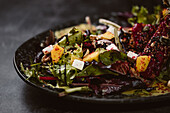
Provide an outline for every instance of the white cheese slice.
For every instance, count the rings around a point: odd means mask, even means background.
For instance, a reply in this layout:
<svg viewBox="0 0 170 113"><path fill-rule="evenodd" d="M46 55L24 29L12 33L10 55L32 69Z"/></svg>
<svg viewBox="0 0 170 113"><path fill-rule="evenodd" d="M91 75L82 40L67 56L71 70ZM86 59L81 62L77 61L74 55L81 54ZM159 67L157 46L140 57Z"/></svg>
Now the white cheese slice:
<svg viewBox="0 0 170 113"><path fill-rule="evenodd" d="M108 27L107 32L112 32L110 33L115 34L114 31L115 28L113 26L109 26L109 29ZM120 30L116 30L118 35L119 36L121 32Z"/></svg>
<svg viewBox="0 0 170 113"><path fill-rule="evenodd" d="M108 40L104 39L100 40L99 41L98 39L97 44L102 44L103 46L104 43L109 44L113 43L112 42Z"/></svg>
<svg viewBox="0 0 170 113"><path fill-rule="evenodd" d="M118 32L117 30L118 36L119 36L121 32L119 29Z"/></svg>
<svg viewBox="0 0 170 113"><path fill-rule="evenodd" d="M112 32L110 33L114 34L114 29L116 29L112 26L108 26L110 27L107 29L107 32Z"/></svg>
<svg viewBox="0 0 170 113"><path fill-rule="evenodd" d="M75 59L72 64L72 66L80 70L82 70L84 66L84 61L82 61Z"/></svg>
<svg viewBox="0 0 170 113"><path fill-rule="evenodd" d="M41 51L45 54L47 54L51 52L53 48L53 45L50 45L46 47Z"/></svg>
<svg viewBox="0 0 170 113"><path fill-rule="evenodd" d="M110 51L108 50L115 50L119 51L119 50L115 44L111 44L107 46L106 49L106 50Z"/></svg>
<svg viewBox="0 0 170 113"><path fill-rule="evenodd" d="M130 50L127 54L127 56L133 59L137 59L138 56L139 55L131 51Z"/></svg>

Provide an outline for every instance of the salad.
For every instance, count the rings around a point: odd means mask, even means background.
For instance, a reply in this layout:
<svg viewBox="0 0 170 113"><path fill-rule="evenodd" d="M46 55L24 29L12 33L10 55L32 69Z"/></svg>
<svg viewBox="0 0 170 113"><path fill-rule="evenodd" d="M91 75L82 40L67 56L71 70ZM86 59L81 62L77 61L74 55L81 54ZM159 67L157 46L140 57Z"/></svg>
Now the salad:
<svg viewBox="0 0 170 113"><path fill-rule="evenodd" d="M132 10L132 16L127 20L133 27L123 27L115 23L105 19L99 19L99 25L92 25L91 22L90 17L85 18L87 24L82 24L68 28L62 29L54 32L49 30L49 36L41 42L40 47L43 49L37 54L35 58L31 58L30 64L26 66L21 62L21 70L26 75L28 80L36 79L43 87L47 87L61 89L58 96L64 96L71 93L79 93L91 96L93 95L98 96L114 96L118 95L130 97L131 96L155 96L165 94L170 92L170 71L169 66L170 62L169 55L169 49L170 45L169 40L170 17L168 9L161 9L160 6L155 7L155 11L154 14L149 14L146 8L142 7L134 6Z"/></svg>

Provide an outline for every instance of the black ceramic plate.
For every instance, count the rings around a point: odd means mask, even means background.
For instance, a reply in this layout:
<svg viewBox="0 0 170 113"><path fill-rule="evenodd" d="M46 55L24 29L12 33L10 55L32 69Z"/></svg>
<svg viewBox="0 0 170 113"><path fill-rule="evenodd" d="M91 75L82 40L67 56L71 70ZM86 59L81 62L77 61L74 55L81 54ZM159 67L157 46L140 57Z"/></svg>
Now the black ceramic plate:
<svg viewBox="0 0 170 113"><path fill-rule="evenodd" d="M39 82L27 80L27 78L21 71L20 67L20 63L21 61L24 65L29 63L30 59L31 58L29 57L34 58L39 51L41 51L40 45L41 41L45 39L49 34L49 30L55 31L61 29L75 25L77 25L84 22L84 18L82 18L82 19L74 21L72 21L62 25L59 25L55 27L37 35L24 43L16 50L14 60L13 59L14 66L18 74L21 78L23 80L30 85L42 89L46 91L55 94L57 97L60 90L58 89L53 89L49 87L43 87L42 84L38 83ZM170 93L168 94L158 96L142 97L122 98L118 98L94 97L90 97L82 95L78 94L71 94L61 98L70 100L74 101L85 102L91 103L108 104L118 104L143 103L154 102L163 101L169 99L170 99ZM93 22L97 22L99 18L100 17L102 17L108 19L117 23L123 26L127 26L128 25L126 22L126 18L114 13L110 13L112 14L107 14L102 16L93 16L92 21Z"/></svg>

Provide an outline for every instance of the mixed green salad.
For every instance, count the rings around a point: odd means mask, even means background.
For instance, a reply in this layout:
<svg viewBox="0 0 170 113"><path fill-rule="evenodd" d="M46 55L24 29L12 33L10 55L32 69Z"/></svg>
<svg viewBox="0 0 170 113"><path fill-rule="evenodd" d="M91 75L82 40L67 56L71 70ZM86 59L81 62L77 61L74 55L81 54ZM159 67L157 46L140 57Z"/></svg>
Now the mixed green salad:
<svg viewBox="0 0 170 113"><path fill-rule="evenodd" d="M89 17L86 17L86 24L82 24L68 28L62 29L54 32L49 30L50 34L46 39L41 42L40 47L43 49L32 59L30 64L26 66L21 62L21 69L29 81L37 79L43 87L48 87L62 89L58 96L64 96L70 93L83 93L89 95L103 96L112 95L137 96L153 96L165 94L170 92L170 71L169 67L170 63L169 55L170 43L169 38L170 34L169 29L170 12L167 8L162 10L160 6L155 7L155 13L150 15L146 8L142 7L134 6L132 10L133 15L127 20L133 27L122 27L115 23L105 19L99 19L99 25L92 25Z"/></svg>

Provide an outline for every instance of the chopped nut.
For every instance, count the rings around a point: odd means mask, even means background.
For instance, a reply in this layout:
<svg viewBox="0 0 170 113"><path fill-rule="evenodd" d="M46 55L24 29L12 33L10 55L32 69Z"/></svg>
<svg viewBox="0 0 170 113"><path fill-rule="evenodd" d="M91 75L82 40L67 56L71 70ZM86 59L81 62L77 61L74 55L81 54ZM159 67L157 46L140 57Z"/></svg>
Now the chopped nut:
<svg viewBox="0 0 170 113"><path fill-rule="evenodd" d="M97 41L93 40L92 44L94 47L95 49L96 47L96 42Z"/></svg>
<svg viewBox="0 0 170 113"><path fill-rule="evenodd" d="M166 36L161 36L163 37L161 38L168 39L168 37Z"/></svg>
<svg viewBox="0 0 170 113"><path fill-rule="evenodd" d="M90 52L89 49L87 49L85 54L84 55L85 58Z"/></svg>
<svg viewBox="0 0 170 113"><path fill-rule="evenodd" d="M168 87L170 87L170 79L167 84Z"/></svg>
<svg viewBox="0 0 170 113"><path fill-rule="evenodd" d="M43 62L47 62L51 60L51 57L46 55L44 55L41 60Z"/></svg>
<svg viewBox="0 0 170 113"><path fill-rule="evenodd" d="M98 36L96 35L90 35L90 40L94 40L98 38Z"/></svg>
<svg viewBox="0 0 170 113"><path fill-rule="evenodd" d="M155 43L156 42L151 43L151 47L152 47L156 44Z"/></svg>

